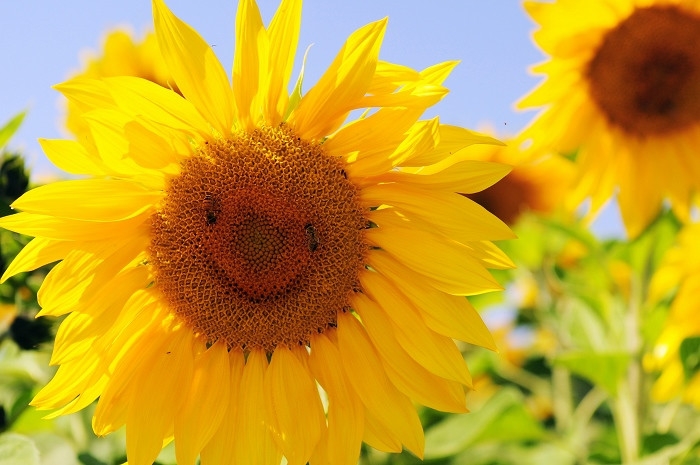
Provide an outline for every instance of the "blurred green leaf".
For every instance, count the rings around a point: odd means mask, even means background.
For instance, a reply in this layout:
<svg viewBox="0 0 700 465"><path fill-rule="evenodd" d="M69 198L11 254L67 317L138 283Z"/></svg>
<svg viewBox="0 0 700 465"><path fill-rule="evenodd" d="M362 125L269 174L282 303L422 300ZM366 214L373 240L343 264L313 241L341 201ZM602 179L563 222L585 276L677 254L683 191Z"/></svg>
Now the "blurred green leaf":
<svg viewBox="0 0 700 465"><path fill-rule="evenodd" d="M4 433L0 435L0 465L41 465L39 450L31 439L15 433Z"/></svg>
<svg viewBox="0 0 700 465"><path fill-rule="evenodd" d="M700 336L693 336L685 339L680 343L679 354L682 363L685 379L689 380L695 376L700 369Z"/></svg>
<svg viewBox="0 0 700 465"><path fill-rule="evenodd" d="M477 442L505 440L511 440L515 441L540 438L543 434L542 426L526 412L523 405L523 396L516 388L506 387L499 391L477 411L472 413L450 416L427 431L426 436L425 458L433 460L457 454Z"/></svg>
<svg viewBox="0 0 700 465"><path fill-rule="evenodd" d="M625 375L630 358L628 354L620 352L587 352L569 352L556 357L553 361L554 364L562 366L576 374L607 390L610 394L615 395L618 387L618 381Z"/></svg>
<svg viewBox="0 0 700 465"><path fill-rule="evenodd" d="M10 120L4 127L0 128L0 148L4 147L8 141L17 130L20 126L27 112L25 111L19 113Z"/></svg>

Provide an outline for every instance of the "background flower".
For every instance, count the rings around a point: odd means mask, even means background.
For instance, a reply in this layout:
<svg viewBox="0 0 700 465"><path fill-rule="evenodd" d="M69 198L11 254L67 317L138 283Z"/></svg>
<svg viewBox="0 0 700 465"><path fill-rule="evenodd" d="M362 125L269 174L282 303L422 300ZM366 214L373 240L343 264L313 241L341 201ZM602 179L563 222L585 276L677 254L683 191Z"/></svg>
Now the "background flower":
<svg viewBox="0 0 700 465"><path fill-rule="evenodd" d="M568 154L576 152L579 178L574 197L576 204L589 196L593 214L616 192L624 224L631 237L637 236L661 210L663 199L669 199L676 215L687 221L692 196L699 186L700 170L696 149L700 130L700 53L694 45L700 38L700 8L692 1L641 1L627 0L579 2L568 0L560 0L552 3L526 2L525 7L539 27L534 34L534 40L549 57L548 61L534 67L533 72L545 75L545 81L518 103L520 108L542 107L542 111L524 133L536 144Z"/></svg>

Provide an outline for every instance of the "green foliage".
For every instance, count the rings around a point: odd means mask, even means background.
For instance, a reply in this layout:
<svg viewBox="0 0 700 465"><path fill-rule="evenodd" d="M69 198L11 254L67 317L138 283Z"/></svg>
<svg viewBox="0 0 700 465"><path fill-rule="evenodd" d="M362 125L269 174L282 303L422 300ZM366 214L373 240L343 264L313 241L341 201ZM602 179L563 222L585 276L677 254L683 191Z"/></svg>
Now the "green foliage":
<svg viewBox="0 0 700 465"><path fill-rule="evenodd" d="M4 433L0 435L0 465L15 465L19 464L28 465L41 465L40 456L40 452L33 441L25 436L13 433Z"/></svg>
<svg viewBox="0 0 700 465"><path fill-rule="evenodd" d="M689 381L700 371L700 336L693 336L685 339L681 342L679 350L679 355L682 363L685 379Z"/></svg>

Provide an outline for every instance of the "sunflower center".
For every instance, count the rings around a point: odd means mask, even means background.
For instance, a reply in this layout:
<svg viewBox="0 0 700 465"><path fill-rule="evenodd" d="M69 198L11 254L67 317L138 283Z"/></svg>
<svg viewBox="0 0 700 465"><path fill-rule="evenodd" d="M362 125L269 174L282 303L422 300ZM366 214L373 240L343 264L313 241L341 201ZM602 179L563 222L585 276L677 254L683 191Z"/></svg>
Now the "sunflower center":
<svg viewBox="0 0 700 465"><path fill-rule="evenodd" d="M352 291L359 288L358 274L363 268L366 249L363 233L367 221L358 199L358 189L347 179L341 161L329 157L319 145L300 140L291 130L283 126L278 128L264 128L228 139L209 142L194 156L183 162L181 173L169 182L164 203L152 220L150 259L158 286L171 309L197 332L211 341L224 340L230 347L274 349L277 345L306 344L311 334L335 326L337 312L347 308Z"/></svg>
<svg viewBox="0 0 700 465"><path fill-rule="evenodd" d="M654 6L635 10L628 18L606 34L600 47L589 64L587 75L593 98L612 124L633 135L641 137L668 133L681 130L700 121L700 52L696 46L700 41L700 17L675 6Z"/></svg>

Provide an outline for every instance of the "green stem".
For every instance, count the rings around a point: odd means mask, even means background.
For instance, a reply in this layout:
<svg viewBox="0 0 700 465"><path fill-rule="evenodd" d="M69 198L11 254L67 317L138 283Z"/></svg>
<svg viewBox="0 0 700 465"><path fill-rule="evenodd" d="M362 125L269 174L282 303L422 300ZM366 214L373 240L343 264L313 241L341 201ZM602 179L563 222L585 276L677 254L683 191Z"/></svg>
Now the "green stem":
<svg viewBox="0 0 700 465"><path fill-rule="evenodd" d="M640 317L643 288L641 280L632 279L629 306L625 315L624 327L626 350L630 357L630 362L624 379L620 381L614 408L623 464L633 464L639 461L641 429L640 429L642 405L641 405L643 382L644 382L641 363L642 343L640 332Z"/></svg>

